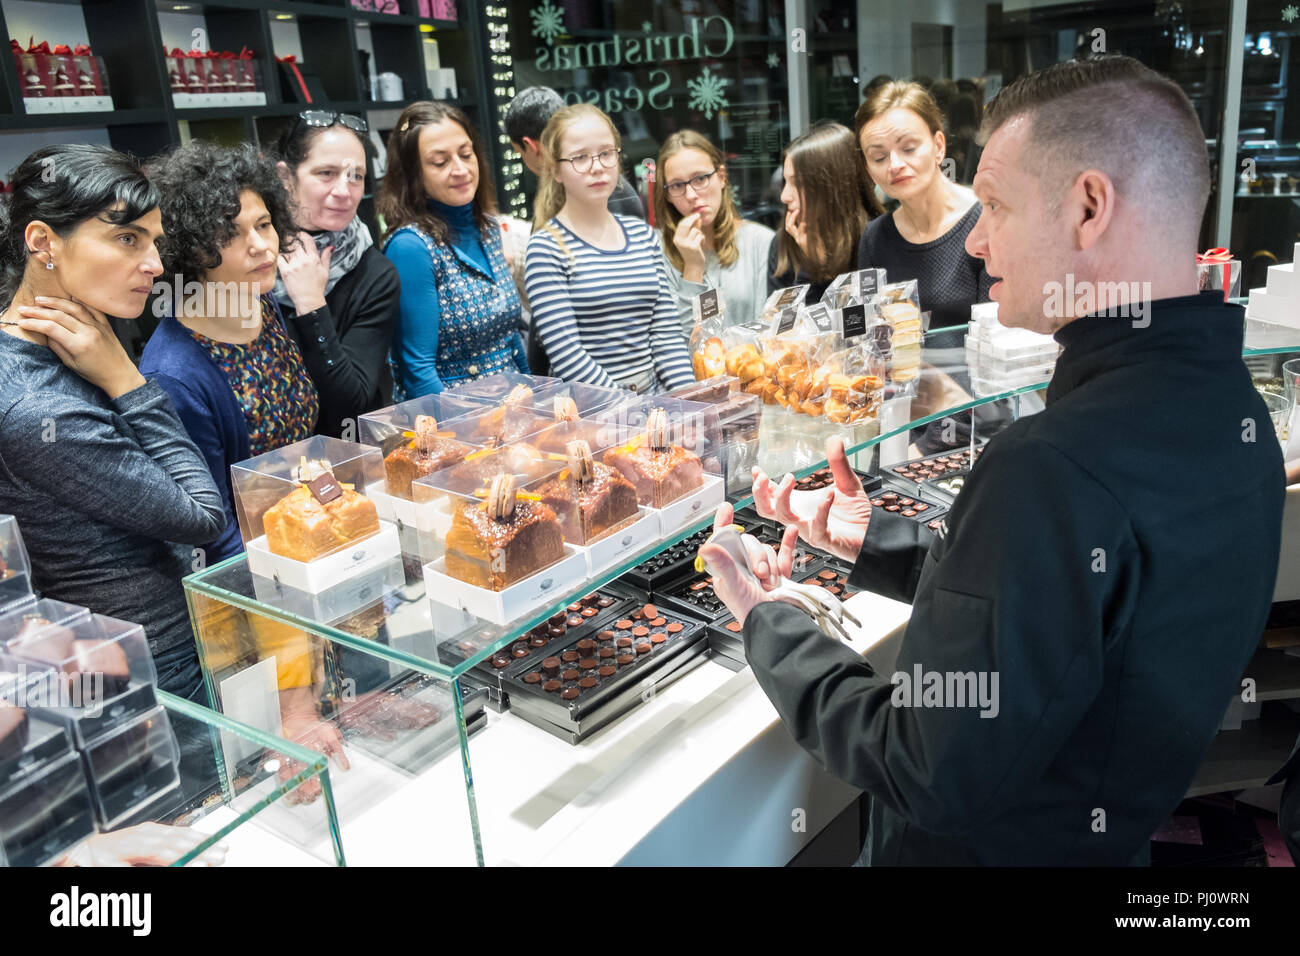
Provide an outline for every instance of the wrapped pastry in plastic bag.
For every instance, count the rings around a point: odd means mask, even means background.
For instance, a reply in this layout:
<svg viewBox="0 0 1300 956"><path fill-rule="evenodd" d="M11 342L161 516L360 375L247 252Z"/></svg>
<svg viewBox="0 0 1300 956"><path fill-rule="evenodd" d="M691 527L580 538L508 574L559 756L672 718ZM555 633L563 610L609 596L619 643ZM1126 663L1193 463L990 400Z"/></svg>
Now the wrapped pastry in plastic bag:
<svg viewBox="0 0 1300 956"><path fill-rule="evenodd" d="M701 381L721 375L726 374L726 349L722 335L723 327L721 319L715 318L696 323L689 341L692 358L693 369L697 380Z"/></svg>
<svg viewBox="0 0 1300 956"><path fill-rule="evenodd" d="M865 302L886 284L886 273L884 269L863 269L844 273L836 277L823 293L820 302L833 310L842 309L846 306Z"/></svg>
<svg viewBox="0 0 1300 956"><path fill-rule="evenodd" d="M825 380L824 408L827 419L836 424L854 424L875 418L881 404L885 382L884 365L870 341L862 341L832 356L827 364L829 373Z"/></svg>
<svg viewBox="0 0 1300 956"><path fill-rule="evenodd" d="M890 328L891 350L889 366L889 377L891 381L900 383L914 380L920 372L922 321L916 280L908 281L886 285L879 294L871 299L870 305L879 319Z"/></svg>
<svg viewBox="0 0 1300 956"><path fill-rule="evenodd" d="M791 309L796 309L804 303L810 286L806 284L802 284L779 289L771 293L765 302L760 318L761 325L774 332L776 331L774 324L784 310Z"/></svg>
<svg viewBox="0 0 1300 956"><path fill-rule="evenodd" d="M760 331L756 326L748 325L728 327L723 330L722 339L725 350L725 374L736 377L740 381L742 390L755 394L762 395L761 385L753 388L755 382L761 382L765 371L760 344Z"/></svg>

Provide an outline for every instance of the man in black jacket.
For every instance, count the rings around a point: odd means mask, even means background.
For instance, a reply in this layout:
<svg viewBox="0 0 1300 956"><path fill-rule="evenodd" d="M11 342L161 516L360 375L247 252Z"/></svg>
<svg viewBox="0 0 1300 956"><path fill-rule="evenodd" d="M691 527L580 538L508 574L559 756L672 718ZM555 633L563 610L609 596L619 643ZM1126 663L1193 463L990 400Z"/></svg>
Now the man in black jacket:
<svg viewBox="0 0 1300 956"><path fill-rule="evenodd" d="M894 674L878 673L855 652L817 631L803 612L772 599L716 545L702 549L719 594L744 625L745 648L756 677L798 742L837 776L871 793L871 829L863 861L876 864L1127 864L1144 860L1150 836L1185 794L1261 634L1276 578L1284 484L1280 447L1241 357L1244 316L1217 293L1196 294L1195 246L1209 181L1202 131L1181 89L1123 57L1058 65L1010 85L988 109L988 139L973 187L984 208L966 248L986 262L1003 323L1053 333L1063 347L1042 413L1018 421L990 441L938 535L900 516L872 509L836 438L827 444L835 487L801 493L756 471L755 505L789 524L779 557L749 541L751 570L769 583L774 566L788 575L795 535L855 563L851 584L914 603Z"/></svg>

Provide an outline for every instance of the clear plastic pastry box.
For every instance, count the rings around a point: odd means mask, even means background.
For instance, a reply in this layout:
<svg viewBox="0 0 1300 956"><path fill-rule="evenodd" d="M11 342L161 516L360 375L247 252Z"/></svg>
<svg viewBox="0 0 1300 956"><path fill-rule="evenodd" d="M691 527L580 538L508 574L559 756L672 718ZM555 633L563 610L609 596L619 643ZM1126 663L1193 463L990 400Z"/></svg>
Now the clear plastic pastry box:
<svg viewBox="0 0 1300 956"><path fill-rule="evenodd" d="M47 619L28 618L24 632L7 641L2 655L5 669L20 667L38 679L29 690L28 705L43 717L66 725L78 747L83 747L91 739L156 706L156 671L143 626L100 615L90 615L55 624Z"/></svg>
<svg viewBox="0 0 1300 956"><path fill-rule="evenodd" d="M413 487L417 503L435 508L446 515L447 529L442 539L443 553L423 567L427 591L434 603L456 608L498 624L506 624L579 583L587 574L588 560L585 552L565 541L564 530L555 512L542 503L535 489L557 473L557 462L540 456L531 448L507 445L417 481Z"/></svg>
<svg viewBox="0 0 1300 956"><path fill-rule="evenodd" d="M723 473L726 450L721 438L721 430L716 406L665 397L652 397L602 413L596 417L613 426L610 445L601 453L601 461L619 470L636 487L639 503L659 511L662 535L668 535L707 516L725 497Z"/></svg>
<svg viewBox="0 0 1300 956"><path fill-rule="evenodd" d="M94 832L95 824L92 799L80 759L62 725L35 716L24 708L26 677L0 672L0 866L32 866L50 862Z"/></svg>
<svg viewBox="0 0 1300 956"><path fill-rule="evenodd" d="M67 628L78 622L90 620L91 612L85 607L49 599L40 599L21 603L5 609L0 615L0 653L6 651L11 645L42 631L56 627Z"/></svg>
<svg viewBox="0 0 1300 956"><path fill-rule="evenodd" d="M499 405L513 394L519 395L518 389L525 388L532 393L530 399L525 400L525 404L534 404L545 400L567 385L561 378L538 376L515 372L503 372L463 384L447 391L444 395L489 406Z"/></svg>
<svg viewBox="0 0 1300 956"><path fill-rule="evenodd" d="M379 516L377 505L365 495L364 490L384 483L384 460L379 448L317 435L231 467L237 516L251 572L313 594L336 586L400 556L401 548L396 526Z"/></svg>
<svg viewBox="0 0 1300 956"><path fill-rule="evenodd" d="M165 709L159 706L133 720L97 736L80 747L95 809L97 824L101 830L111 830L162 799L179 786L179 748Z"/></svg>
<svg viewBox="0 0 1300 956"><path fill-rule="evenodd" d="M545 397L535 400L532 407L546 417L550 417L553 422L571 420L575 417L589 417L606 409L631 402L636 398L632 393L623 389L607 388L579 383L562 382L559 387L547 390Z"/></svg>
<svg viewBox="0 0 1300 956"><path fill-rule="evenodd" d="M548 435L564 453L548 453L546 460L548 474L523 486L525 491L538 495L543 503L554 511L562 527L565 541L583 550L587 557L589 574L598 574L656 541L660 534L660 518L654 511L640 504L635 488L620 471L600 460L609 446L600 439L610 437L611 428L586 419L553 426ZM558 442L565 435L573 436L566 442Z"/></svg>
<svg viewBox="0 0 1300 956"><path fill-rule="evenodd" d="M0 609L5 609L9 604L25 598L32 593L31 574L30 563L16 519L10 515L0 515Z"/></svg>

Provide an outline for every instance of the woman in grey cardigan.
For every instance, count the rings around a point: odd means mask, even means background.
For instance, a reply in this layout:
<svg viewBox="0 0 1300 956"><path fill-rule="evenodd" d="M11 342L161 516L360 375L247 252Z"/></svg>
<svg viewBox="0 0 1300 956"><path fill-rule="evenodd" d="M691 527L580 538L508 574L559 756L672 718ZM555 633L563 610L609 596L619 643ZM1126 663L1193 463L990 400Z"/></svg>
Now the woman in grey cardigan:
<svg viewBox="0 0 1300 956"><path fill-rule="evenodd" d="M144 625L163 689L206 703L181 580L202 564L190 547L215 537L225 524L222 501L202 457L186 434L163 390L140 375L116 338L107 316L135 317L144 309L154 278L163 271L155 245L162 235L158 193L133 159L104 147L64 144L38 149L16 169L5 215L0 215L0 486L0 511L16 516L32 560L34 585L42 595Z"/></svg>
<svg viewBox="0 0 1300 956"><path fill-rule="evenodd" d="M668 267L666 271L686 336L690 335L693 323L692 299L709 289L720 289L726 309L728 325L758 321L767 295L767 259L774 232L765 226L741 219L732 197L722 152L700 133L688 129L671 134L661 149L656 167L660 185L655 194L656 218Z"/></svg>

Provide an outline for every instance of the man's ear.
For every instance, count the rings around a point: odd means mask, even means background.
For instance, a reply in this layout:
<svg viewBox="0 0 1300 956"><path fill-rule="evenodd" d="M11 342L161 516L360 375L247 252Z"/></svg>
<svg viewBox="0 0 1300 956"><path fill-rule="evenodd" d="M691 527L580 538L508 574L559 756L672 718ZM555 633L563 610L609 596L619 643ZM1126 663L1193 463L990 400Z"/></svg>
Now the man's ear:
<svg viewBox="0 0 1300 956"><path fill-rule="evenodd" d="M1076 236L1076 245L1081 251L1089 249L1101 240L1113 217L1116 207L1116 191L1113 182L1107 174L1097 169L1087 169L1079 174L1070 190L1066 206L1074 220L1072 225Z"/></svg>

